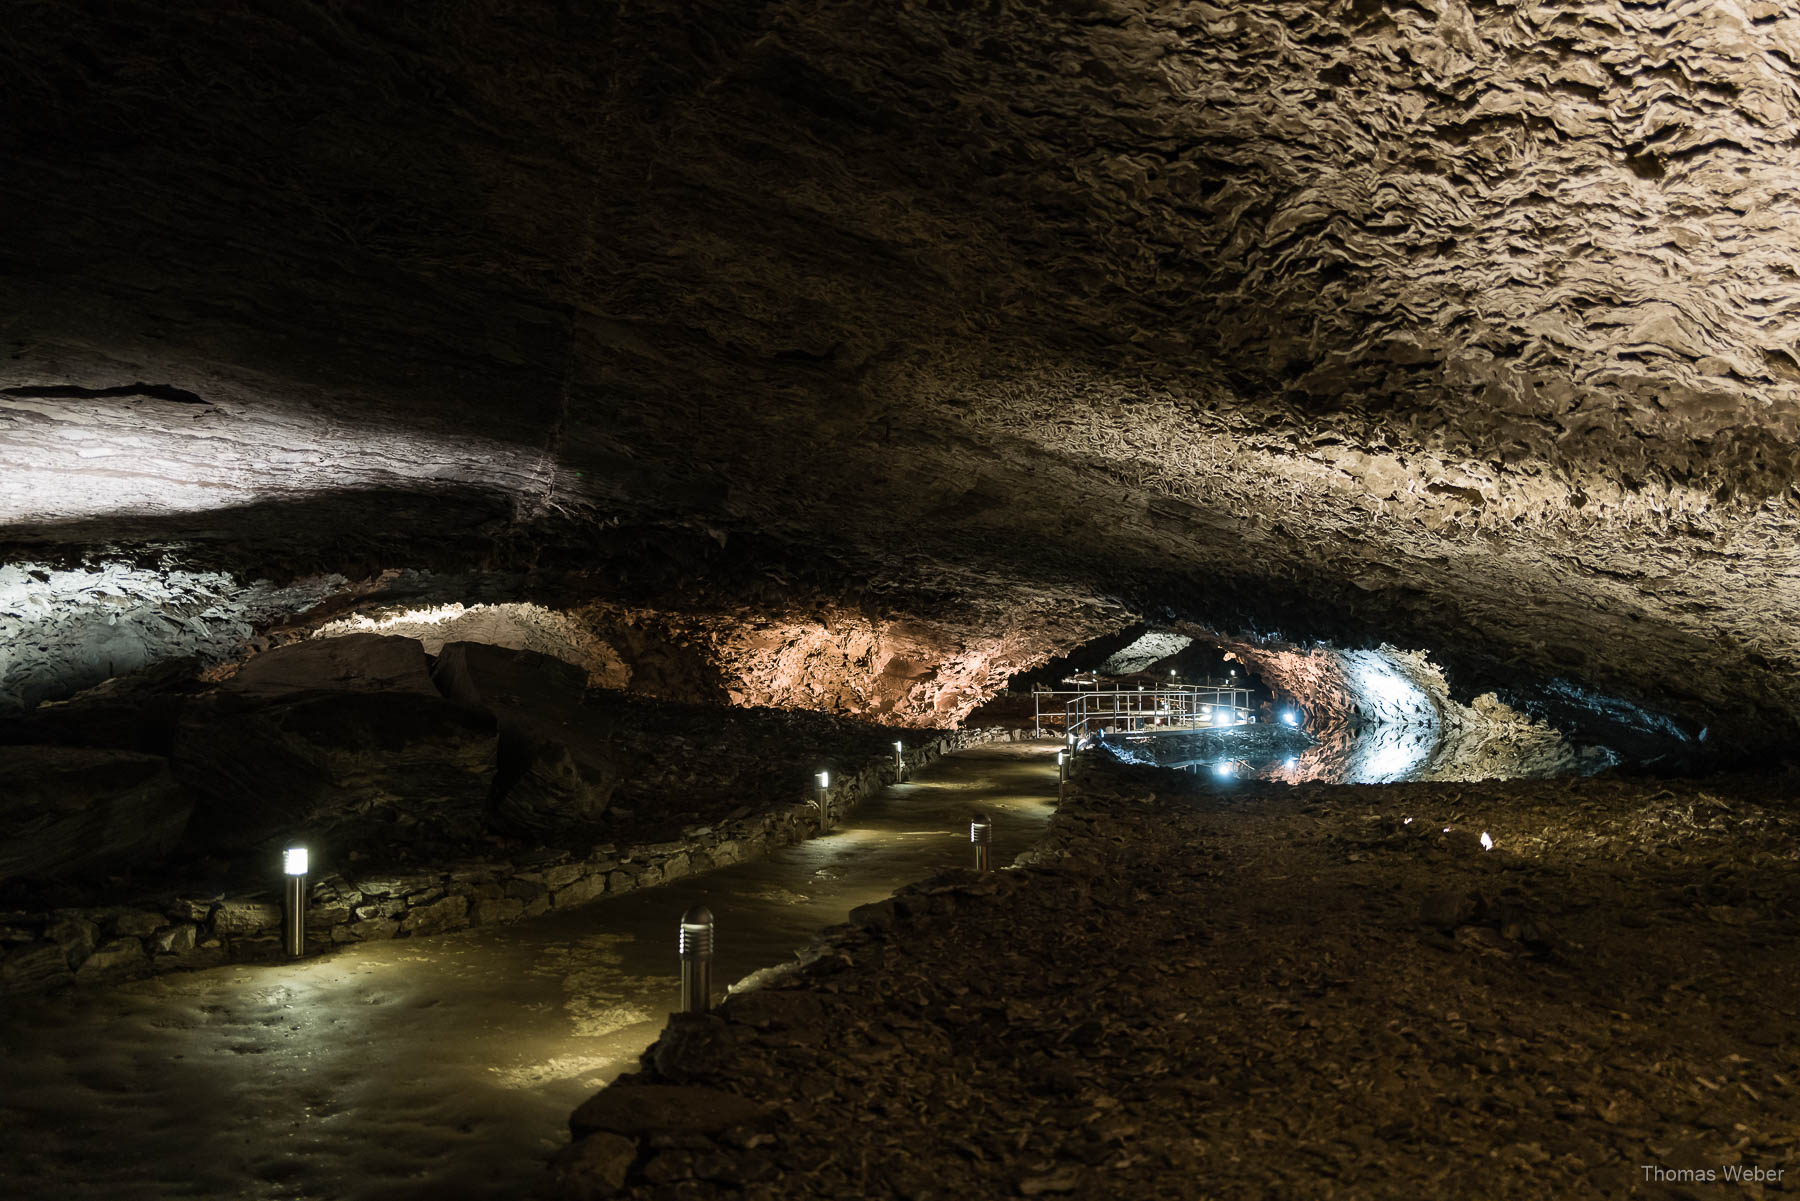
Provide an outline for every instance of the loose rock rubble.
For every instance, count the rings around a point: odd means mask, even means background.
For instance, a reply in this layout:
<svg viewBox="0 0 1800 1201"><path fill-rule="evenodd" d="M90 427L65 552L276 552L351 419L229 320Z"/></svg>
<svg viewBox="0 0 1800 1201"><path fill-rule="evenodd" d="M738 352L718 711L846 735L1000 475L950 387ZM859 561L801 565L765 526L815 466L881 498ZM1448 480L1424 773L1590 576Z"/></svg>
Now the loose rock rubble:
<svg viewBox="0 0 1800 1201"><path fill-rule="evenodd" d="M1800 921L1800 782L1744 779L1683 783L1605 778L1505 783L1213 788L1162 770L1082 761L1046 841L1011 872L945 875L858 911L792 963L746 983L713 1015L675 1018L641 1065L583 1108L649 1113L633 1097L728 1094L757 1113L716 1132L646 1119L590 1150L595 1124L577 1114L575 1143L555 1162L549 1196L673 1198L1254 1197L1689 1197L1642 1168L1791 1171L1800 1135L1800 954L1793 939Z"/></svg>

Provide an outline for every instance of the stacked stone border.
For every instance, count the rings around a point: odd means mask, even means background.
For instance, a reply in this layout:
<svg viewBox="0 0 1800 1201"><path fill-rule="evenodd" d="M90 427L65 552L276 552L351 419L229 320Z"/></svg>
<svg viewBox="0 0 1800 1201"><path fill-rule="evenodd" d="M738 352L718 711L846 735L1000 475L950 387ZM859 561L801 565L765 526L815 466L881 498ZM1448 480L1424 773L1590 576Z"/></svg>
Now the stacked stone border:
<svg viewBox="0 0 1800 1201"><path fill-rule="evenodd" d="M310 884L306 922L309 957L352 944L524 920L755 858L821 833L819 808L811 798L757 814L739 811L716 823L688 828L675 840L622 847L601 845L585 856L566 851L546 851L505 860L461 861L437 870L406 874L342 871L323 874ZM129 905L0 913L0 995L36 993L72 985L115 982L169 971L281 959L283 952L277 878L265 892L227 896L158 898ZM826 828L838 825L858 801L945 755L974 745L1029 739L1029 731L990 728L936 732L930 740L903 750L903 769L890 754L866 762L854 772L834 773L827 794Z"/></svg>

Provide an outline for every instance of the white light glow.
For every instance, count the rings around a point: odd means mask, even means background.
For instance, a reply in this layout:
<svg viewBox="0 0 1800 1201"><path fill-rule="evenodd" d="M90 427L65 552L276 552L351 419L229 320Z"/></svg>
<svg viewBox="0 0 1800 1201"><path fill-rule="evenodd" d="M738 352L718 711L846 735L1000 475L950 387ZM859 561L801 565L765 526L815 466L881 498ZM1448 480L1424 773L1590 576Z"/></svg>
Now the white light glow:
<svg viewBox="0 0 1800 1201"><path fill-rule="evenodd" d="M293 847L286 849L284 855L284 873L291 876L302 876L308 874L308 850L304 847Z"/></svg>
<svg viewBox="0 0 1800 1201"><path fill-rule="evenodd" d="M1300 723L1300 717L1296 711L1290 709L1283 711L1281 720L1288 726L1298 726Z"/></svg>
<svg viewBox="0 0 1800 1201"><path fill-rule="evenodd" d="M1389 782L1410 773L1426 755L1428 745L1403 738L1384 739L1384 731L1376 730L1376 744L1359 765L1353 768L1346 782L1361 783Z"/></svg>
<svg viewBox="0 0 1800 1201"><path fill-rule="evenodd" d="M1483 831L1480 837L1481 844L1484 850L1492 851L1495 845L1490 835L1487 831Z"/></svg>
<svg viewBox="0 0 1800 1201"><path fill-rule="evenodd" d="M574 471L541 463L538 448L468 435L408 428L388 422L357 422L345 414L258 397L253 401L216 393L198 405L139 395L126 404L113 399L22 394L12 387L0 407L12 430L30 432L0 477L0 526L66 521L126 512L134 516L205 512L356 490L435 485L448 476L510 490L520 479L540 479L551 473L557 496L582 493L584 482ZM22 380L14 376L7 382L27 387L40 382L46 393L69 382L65 379Z"/></svg>
<svg viewBox="0 0 1800 1201"><path fill-rule="evenodd" d="M1228 778L1234 775L1235 771L1235 765L1228 761L1223 761L1215 764L1214 771L1216 775L1222 778Z"/></svg>
<svg viewBox="0 0 1800 1201"><path fill-rule="evenodd" d="M828 771L820 771L817 775L818 788L824 789L829 787L829 775Z"/></svg>

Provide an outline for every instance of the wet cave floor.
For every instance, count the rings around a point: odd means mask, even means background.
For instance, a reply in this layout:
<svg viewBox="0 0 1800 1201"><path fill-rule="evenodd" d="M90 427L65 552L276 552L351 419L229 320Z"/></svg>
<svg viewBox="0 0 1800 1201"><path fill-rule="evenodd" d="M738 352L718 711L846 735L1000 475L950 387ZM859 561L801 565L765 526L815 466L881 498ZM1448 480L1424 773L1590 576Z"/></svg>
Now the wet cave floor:
<svg viewBox="0 0 1800 1201"><path fill-rule="evenodd" d="M765 858L533 921L428 938L372 943L291 965L224 967L12 1004L0 1011L0 1050L6 1066L0 1105L0 1196L23 1198L316 1198L336 1201L516 1197L543 1183L545 1160L566 1141L568 1113L598 1087L633 1066L678 1001L676 926L691 903L711 906L720 931L714 978L719 989L759 968L789 960L815 931L912 880L969 860L968 817L983 809L995 818L995 862L1008 862L1043 832L1056 795L1055 745L1000 744L947 756L860 805L838 831Z"/></svg>

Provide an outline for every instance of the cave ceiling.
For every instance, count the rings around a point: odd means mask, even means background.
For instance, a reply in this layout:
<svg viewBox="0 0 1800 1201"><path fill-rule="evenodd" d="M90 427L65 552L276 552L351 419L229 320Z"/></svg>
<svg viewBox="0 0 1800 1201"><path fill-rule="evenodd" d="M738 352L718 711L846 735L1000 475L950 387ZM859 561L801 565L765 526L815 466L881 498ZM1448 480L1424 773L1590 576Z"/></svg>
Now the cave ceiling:
<svg viewBox="0 0 1800 1201"><path fill-rule="evenodd" d="M829 598L982 626L1081 612L1099 629L1126 611L1230 631L1427 648L1470 688L1559 678L1708 725L1745 747L1791 740L1800 708L1796 437L1800 376L1800 20L1760 0L1559 3L1372 0L1001 4L27 3L0 30L0 222L0 534L7 559L117 553L249 574L434 569L554 601L633 592L747 605Z"/></svg>

